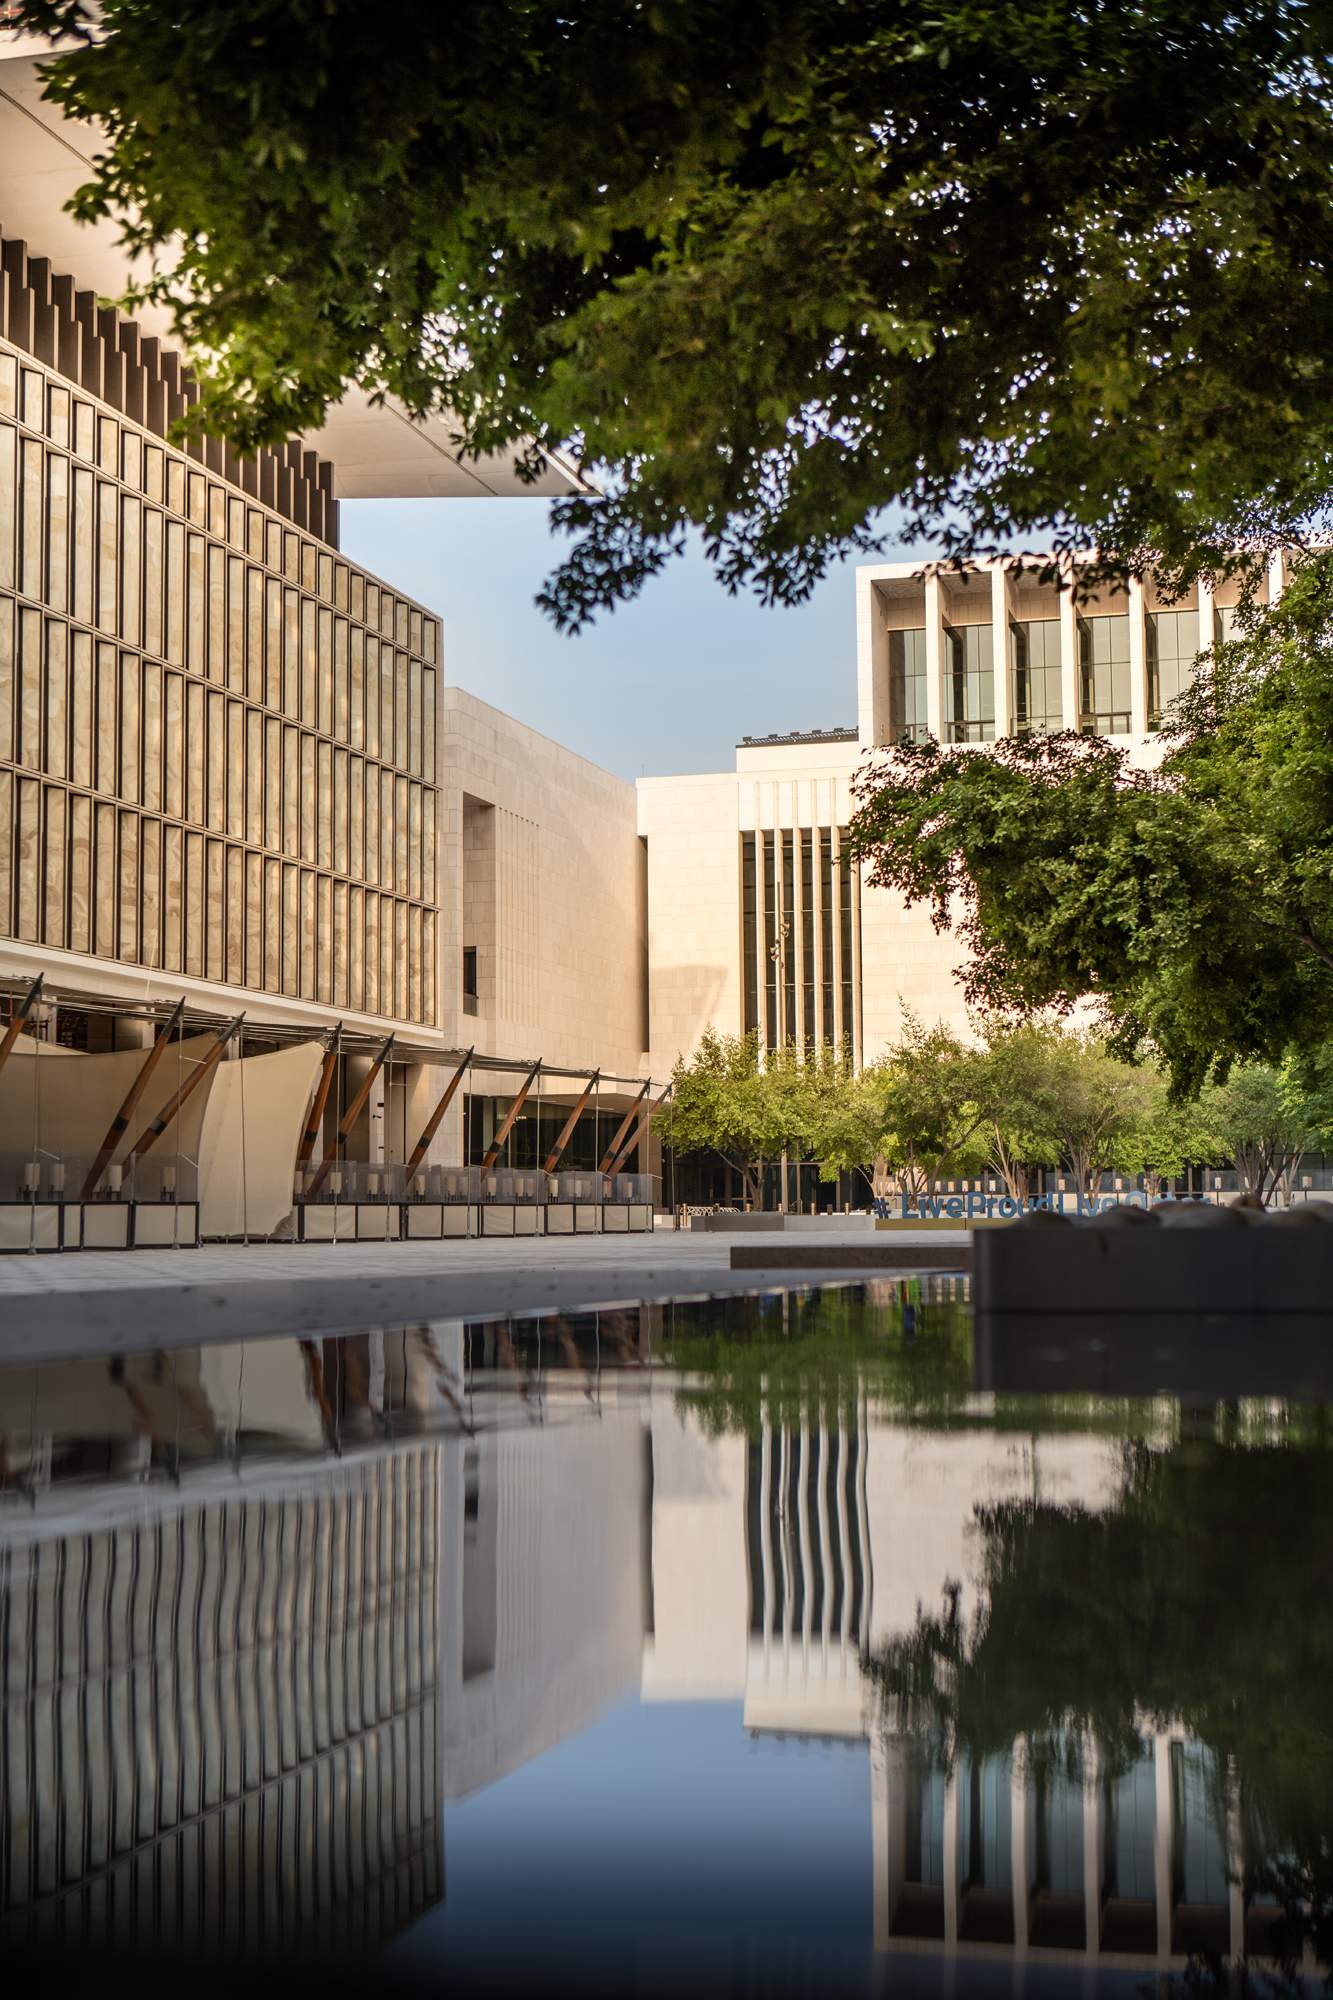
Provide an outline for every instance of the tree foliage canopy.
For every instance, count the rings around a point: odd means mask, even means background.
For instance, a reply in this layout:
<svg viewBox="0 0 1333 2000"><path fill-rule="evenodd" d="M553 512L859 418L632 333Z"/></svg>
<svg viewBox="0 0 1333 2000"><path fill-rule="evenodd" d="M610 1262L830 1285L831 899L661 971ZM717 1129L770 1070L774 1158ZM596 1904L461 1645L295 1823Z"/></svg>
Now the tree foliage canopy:
<svg viewBox="0 0 1333 2000"><path fill-rule="evenodd" d="M531 452L530 441L571 450L597 475L605 497L557 504L574 546L543 594L548 613L569 628L638 591L696 527L723 583L798 602L836 557L875 546L884 508L953 553L1020 537L1143 552L1187 575L1242 540L1269 542L1325 508L1333 443L1333 139L1330 10L1289 0L1058 6L1047 0L947 0L925 12L888 1L576 0L558 9L527 0L380 0L25 0L27 22L86 42L53 62L48 89L69 115L99 119L107 137L78 212L121 219L131 246L160 260L146 291L171 305L206 391L197 419L247 447L317 425L348 383L452 416L466 450Z"/></svg>

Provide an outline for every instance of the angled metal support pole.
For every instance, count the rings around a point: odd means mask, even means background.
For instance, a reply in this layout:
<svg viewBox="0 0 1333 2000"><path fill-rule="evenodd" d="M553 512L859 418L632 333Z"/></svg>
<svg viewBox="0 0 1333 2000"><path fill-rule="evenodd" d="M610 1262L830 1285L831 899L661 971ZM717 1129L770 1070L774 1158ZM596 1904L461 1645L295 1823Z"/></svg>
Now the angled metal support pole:
<svg viewBox="0 0 1333 2000"><path fill-rule="evenodd" d="M543 1164L543 1170L547 1175L553 1172L571 1140L581 1115L586 1106L600 1076L600 1071L593 1071L586 1087L566 1121Z"/></svg>
<svg viewBox="0 0 1333 2000"><path fill-rule="evenodd" d="M338 1128L333 1151L325 1157L316 1170L307 1194L312 1197L320 1191L331 1168L341 1156L349 1135L393 1046L395 1035L391 1033L375 1056L366 1077L346 1110Z"/></svg>
<svg viewBox="0 0 1333 2000"><path fill-rule="evenodd" d="M142 1065L136 1074L121 1106L112 1121L102 1145L89 1171L82 1189L81 1198L85 1202L91 1199L99 1184L111 1158L129 1126L133 1113L166 1049L181 1019L185 1003L183 996L176 1005L170 1017L160 1030Z"/></svg>
<svg viewBox="0 0 1333 2000"><path fill-rule="evenodd" d="M239 1014L221 1030L213 1046L150 1123L128 1156L132 1159L145 1155L156 1143L193 1093L213 1072L230 1042L242 1025L245 1015Z"/></svg>
<svg viewBox="0 0 1333 2000"><path fill-rule="evenodd" d="M0 1044L0 1069L3 1069L20 1032L39 996L42 988L44 975L39 974L33 982L26 995L11 1017Z"/></svg>
<svg viewBox="0 0 1333 2000"><path fill-rule="evenodd" d="M618 1155L633 1124L636 1115L651 1087L651 1078L644 1085L622 1121L602 1158L598 1171L604 1175L611 1171L611 1163Z"/></svg>
<svg viewBox="0 0 1333 2000"><path fill-rule="evenodd" d="M449 1082L441 1098L432 1112L406 1164L404 1177L409 1181L419 1168L436 1133L464 1077L475 1050L475 1045L466 1052Z"/></svg>
<svg viewBox="0 0 1333 2000"><path fill-rule="evenodd" d="M541 1068L541 1058L531 1068L482 1161L481 1172L489 1173L495 1166L500 1152L506 1141Z"/></svg>
<svg viewBox="0 0 1333 2000"><path fill-rule="evenodd" d="M296 1160L297 1169L302 1169L309 1163L322 1123L336 1068L341 1043L342 1025L340 1021L330 1038Z"/></svg>
<svg viewBox="0 0 1333 2000"><path fill-rule="evenodd" d="M637 1131L628 1138L616 1154L608 1171L613 1174L621 1170L622 1164L636 1145L646 1140L651 1124L651 1119L662 1107L673 1086L668 1083L655 1103L645 1108L644 1114Z"/></svg>

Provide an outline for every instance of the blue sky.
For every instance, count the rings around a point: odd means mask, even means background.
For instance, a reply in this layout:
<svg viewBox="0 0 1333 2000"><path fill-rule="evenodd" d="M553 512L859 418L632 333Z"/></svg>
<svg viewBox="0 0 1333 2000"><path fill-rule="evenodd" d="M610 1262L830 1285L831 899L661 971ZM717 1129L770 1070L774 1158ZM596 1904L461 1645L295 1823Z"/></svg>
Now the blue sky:
<svg viewBox="0 0 1333 2000"><path fill-rule="evenodd" d="M547 503L524 497L516 500L344 502L340 534L347 555L443 615L446 678L623 776L728 769L742 734L852 724L855 720L855 609L852 565L833 571L805 607L786 611L761 609L753 599L727 597L697 551L678 561L633 604L604 617L574 640L559 636L534 608L535 592L567 544L549 535Z"/></svg>

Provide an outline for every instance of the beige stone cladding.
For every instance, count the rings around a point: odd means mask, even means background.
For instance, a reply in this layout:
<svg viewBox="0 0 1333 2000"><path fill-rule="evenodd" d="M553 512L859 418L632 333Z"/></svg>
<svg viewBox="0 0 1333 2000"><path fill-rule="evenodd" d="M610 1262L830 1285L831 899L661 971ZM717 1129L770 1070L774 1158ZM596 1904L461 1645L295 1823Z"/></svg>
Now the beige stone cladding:
<svg viewBox="0 0 1333 2000"><path fill-rule="evenodd" d="M251 1017L366 1018L432 1030L436 1024L435 847L437 621L221 477L23 352L0 341L0 942L0 959L17 971L59 969L69 983L114 992L129 974L140 997L168 991L230 1005L238 988L258 998Z"/></svg>
<svg viewBox="0 0 1333 2000"><path fill-rule="evenodd" d="M447 1045L475 1046L481 1054L526 1055L572 1069L597 1064L605 1075L642 1075L646 1051L644 850L636 824L635 788L464 691L446 686L441 694L442 1024ZM463 950L476 951L476 1011L464 1010Z"/></svg>
<svg viewBox="0 0 1333 2000"><path fill-rule="evenodd" d="M668 1075L678 1054L690 1051L708 1026L735 1033L741 1026L741 955L738 793L734 774L640 779L638 787L639 828L647 843L650 1043L653 1074Z"/></svg>

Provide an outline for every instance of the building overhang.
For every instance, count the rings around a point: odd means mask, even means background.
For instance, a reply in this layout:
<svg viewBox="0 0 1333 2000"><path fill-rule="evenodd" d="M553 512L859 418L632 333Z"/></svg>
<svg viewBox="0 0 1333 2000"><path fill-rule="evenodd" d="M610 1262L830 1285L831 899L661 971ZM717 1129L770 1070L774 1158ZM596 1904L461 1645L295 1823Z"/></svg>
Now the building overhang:
<svg viewBox="0 0 1333 2000"><path fill-rule="evenodd" d="M113 300L146 271L126 254L113 223L80 224L66 209L73 194L90 178L98 145L98 127L71 122L43 98L39 64L50 51L34 54L35 39L16 30L0 31L0 227L6 238L25 240L31 255L47 258L55 271L76 276L79 287ZM419 423L391 401L376 407L362 391L350 390L329 414L321 429L305 434L303 444L334 464L337 498L424 498L549 497L592 490L571 463L548 451L545 471L531 484L523 482L504 453L478 460L462 458L447 417L435 415ZM145 307L134 314L144 333L176 346L167 311Z"/></svg>

